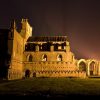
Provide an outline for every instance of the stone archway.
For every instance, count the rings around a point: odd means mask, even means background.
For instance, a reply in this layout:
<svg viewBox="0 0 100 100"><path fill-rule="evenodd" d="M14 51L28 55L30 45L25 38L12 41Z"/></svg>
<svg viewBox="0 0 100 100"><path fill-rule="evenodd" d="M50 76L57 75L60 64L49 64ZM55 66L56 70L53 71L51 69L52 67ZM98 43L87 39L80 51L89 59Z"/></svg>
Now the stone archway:
<svg viewBox="0 0 100 100"><path fill-rule="evenodd" d="M89 66L90 77L91 75L95 75L96 73L95 74L96 65L95 67L96 63L93 61L92 61Z"/></svg>
<svg viewBox="0 0 100 100"><path fill-rule="evenodd" d="M86 73L86 63L82 61L79 63L79 71L85 71Z"/></svg>
<svg viewBox="0 0 100 100"><path fill-rule="evenodd" d="M33 77L36 77L36 72L33 72Z"/></svg>
<svg viewBox="0 0 100 100"><path fill-rule="evenodd" d="M30 73L31 73L29 69L28 68L25 72L25 77L28 78L30 77Z"/></svg>
<svg viewBox="0 0 100 100"><path fill-rule="evenodd" d="M79 71L85 71L86 73L87 69L87 63L85 59L80 59L77 63L77 64Z"/></svg>

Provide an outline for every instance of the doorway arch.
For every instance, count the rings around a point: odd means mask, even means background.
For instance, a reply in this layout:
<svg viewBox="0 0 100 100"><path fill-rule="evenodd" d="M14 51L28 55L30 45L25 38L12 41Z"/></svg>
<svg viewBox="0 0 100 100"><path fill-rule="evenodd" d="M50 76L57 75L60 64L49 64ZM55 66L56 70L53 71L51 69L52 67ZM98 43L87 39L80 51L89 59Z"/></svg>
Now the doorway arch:
<svg viewBox="0 0 100 100"><path fill-rule="evenodd" d="M89 66L90 71L89 69L90 72L90 75L95 75L95 63L96 62L92 61Z"/></svg>
<svg viewBox="0 0 100 100"><path fill-rule="evenodd" d="M36 72L33 72L33 77L36 77Z"/></svg>
<svg viewBox="0 0 100 100"><path fill-rule="evenodd" d="M79 63L79 71L86 71L86 63L82 61Z"/></svg>
<svg viewBox="0 0 100 100"><path fill-rule="evenodd" d="M25 72L25 77L28 78L30 77L30 73L31 73L29 69L28 68Z"/></svg>

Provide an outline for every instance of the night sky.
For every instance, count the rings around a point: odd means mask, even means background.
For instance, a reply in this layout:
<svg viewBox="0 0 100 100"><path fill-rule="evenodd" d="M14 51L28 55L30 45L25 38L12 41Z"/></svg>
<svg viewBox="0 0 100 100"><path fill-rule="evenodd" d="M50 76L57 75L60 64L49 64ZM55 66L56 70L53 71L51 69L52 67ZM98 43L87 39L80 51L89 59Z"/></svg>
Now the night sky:
<svg viewBox="0 0 100 100"><path fill-rule="evenodd" d="M22 18L28 18L30 23L33 28L33 36L56 36L67 35L70 42L72 52L75 54L76 58L94 58L100 60L100 0L15 0L0 0L0 28L9 28L10 23L11 19L15 19L18 26L20 23Z"/></svg>

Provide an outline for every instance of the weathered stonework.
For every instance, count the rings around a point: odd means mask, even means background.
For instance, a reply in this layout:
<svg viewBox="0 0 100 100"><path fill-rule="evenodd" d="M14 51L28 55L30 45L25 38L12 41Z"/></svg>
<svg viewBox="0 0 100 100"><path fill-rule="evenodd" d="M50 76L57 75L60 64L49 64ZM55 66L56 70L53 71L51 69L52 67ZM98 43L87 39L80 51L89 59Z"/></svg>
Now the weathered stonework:
<svg viewBox="0 0 100 100"><path fill-rule="evenodd" d="M8 46L7 53L9 55L9 59L5 57L5 59L4 64L7 59L7 61L6 66L7 70L3 72L6 73L4 72L8 73L4 76L2 74L1 77L6 78L9 80L18 79L20 79L24 77L76 77L85 78L91 76L100 76L100 62L96 60L90 59L87 60L83 59L77 60L75 57L74 53L71 52L70 48L70 44L67 38L67 36L58 36L38 37L32 36L32 28L29 24L27 19L22 19L22 28L20 32L17 31L15 21L12 22L11 25L10 29L6 32L8 32L7 45ZM0 64L1 68L2 66L1 71L3 68L3 64ZM0 33L0 34L4 34L4 31Z"/></svg>

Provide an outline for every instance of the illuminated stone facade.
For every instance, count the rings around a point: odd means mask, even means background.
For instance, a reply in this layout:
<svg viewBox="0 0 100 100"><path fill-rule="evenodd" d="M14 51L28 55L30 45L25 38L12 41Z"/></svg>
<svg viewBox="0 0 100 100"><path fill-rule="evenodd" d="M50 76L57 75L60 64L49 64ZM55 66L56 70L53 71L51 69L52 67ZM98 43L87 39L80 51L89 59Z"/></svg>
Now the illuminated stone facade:
<svg viewBox="0 0 100 100"><path fill-rule="evenodd" d="M0 59L0 69L2 73L0 76L2 78L6 78L10 80L15 79L20 79L26 77L78 77L85 78L91 76L99 76L100 74L100 62L95 60L89 59L87 60L83 59L77 60L75 57L74 53L71 52L70 48L70 44L67 38L67 36L40 36L40 37L32 36L32 28L29 24L27 19L22 19L21 24L22 22L22 27L19 33L17 30L15 21L12 21L11 24L10 29L1 29L0 32L1 39L0 48L2 48L2 42L4 38L2 37L7 37L6 46L7 46L6 51L0 49L1 54ZM3 60L3 63L1 63L2 59L3 56L5 56ZM3 55L3 53L6 52L6 55Z"/></svg>

